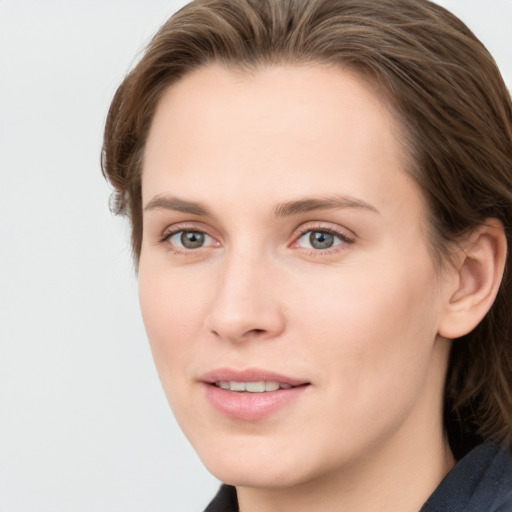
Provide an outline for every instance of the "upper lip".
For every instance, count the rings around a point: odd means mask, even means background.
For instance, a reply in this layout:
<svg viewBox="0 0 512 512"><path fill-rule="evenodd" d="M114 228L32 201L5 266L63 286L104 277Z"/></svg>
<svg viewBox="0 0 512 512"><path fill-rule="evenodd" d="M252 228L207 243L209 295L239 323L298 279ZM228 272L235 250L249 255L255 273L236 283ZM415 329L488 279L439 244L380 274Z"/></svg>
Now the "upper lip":
<svg viewBox="0 0 512 512"><path fill-rule="evenodd" d="M213 384L217 382L227 381L240 382L251 382L270 381L277 382L281 384L288 384L295 387L301 385L310 384L307 380L295 378L271 371L255 368L248 368L243 370L239 370L227 368L219 368L207 372L200 377L201 381L209 384Z"/></svg>

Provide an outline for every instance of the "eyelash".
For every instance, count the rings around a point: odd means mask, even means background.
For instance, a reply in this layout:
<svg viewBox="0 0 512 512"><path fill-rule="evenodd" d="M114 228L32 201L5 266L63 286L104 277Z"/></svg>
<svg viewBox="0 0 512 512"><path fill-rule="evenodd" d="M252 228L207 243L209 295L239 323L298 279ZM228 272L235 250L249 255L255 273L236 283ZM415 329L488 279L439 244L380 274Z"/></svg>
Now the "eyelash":
<svg viewBox="0 0 512 512"><path fill-rule="evenodd" d="M309 256L319 256L333 253L338 250L337 248L346 244L354 244L355 238L341 231L331 227L319 226L306 226L300 230L289 247L294 247L302 237L309 233L324 233L329 234L339 239L340 243L326 249L302 248L309 251ZM192 226L177 226L170 231L165 232L158 241L162 244L166 244L173 253L179 255L185 255L198 250L194 249L180 248L170 243L172 237L180 233L196 233L215 240L213 236L209 235L205 230ZM199 249L204 248L202 245Z"/></svg>
<svg viewBox="0 0 512 512"><path fill-rule="evenodd" d="M336 237L341 240L341 243L326 249L314 249L304 248L310 252L309 253L310 256L319 256L333 253L339 249L339 246L354 244L355 238L340 230L335 229L335 228L318 225L316 226L307 226L301 229L291 245L297 244L300 239L309 233L325 233Z"/></svg>
<svg viewBox="0 0 512 512"><path fill-rule="evenodd" d="M168 249L175 254L180 255L186 255L191 253L197 249L190 249L178 247L170 242L171 238L176 235L182 233L196 233L215 240L215 238L207 233L205 230L192 226L177 226L170 231L165 231L159 241L162 245L163 244L167 245Z"/></svg>

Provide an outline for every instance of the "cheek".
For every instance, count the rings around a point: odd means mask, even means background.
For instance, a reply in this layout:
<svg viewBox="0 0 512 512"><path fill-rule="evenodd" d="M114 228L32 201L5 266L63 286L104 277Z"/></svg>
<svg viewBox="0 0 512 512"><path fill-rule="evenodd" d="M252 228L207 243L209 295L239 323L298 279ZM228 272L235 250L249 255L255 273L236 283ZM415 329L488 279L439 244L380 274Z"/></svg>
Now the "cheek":
<svg viewBox="0 0 512 512"><path fill-rule="evenodd" d="M187 397L190 397L189 382L187 375L187 368L197 352L197 342L200 336L198 332L198 304L186 287L183 292L180 281L167 275L165 271L157 271L154 267L150 270L140 267L139 274L139 297L142 315L154 362L163 388L170 406L183 429L187 424L187 413L190 409Z"/></svg>
<svg viewBox="0 0 512 512"><path fill-rule="evenodd" d="M160 271L154 266L141 264L139 272L139 299L144 323L153 354L156 366L162 380L170 379L177 374L176 369L180 367L182 362L194 352L194 342L200 337L198 330L202 324L200 320L202 305L197 299L197 294L191 291L186 282L182 283L175 275L171 275L165 271Z"/></svg>
<svg viewBox="0 0 512 512"><path fill-rule="evenodd" d="M438 306L436 302L435 273L428 258L413 258L414 266L405 262L384 268L368 265L363 270L353 269L340 273L339 278L331 280L328 288L321 293L310 294L306 307L297 308L297 331L310 333L306 339L317 341L313 345L316 358L320 357L329 371L325 371L325 378L343 382L353 393L357 392L364 398L381 394L382 386L388 386L388 392L394 388L399 391L405 380L412 386L419 387L427 369L437 332Z"/></svg>
<svg viewBox="0 0 512 512"><path fill-rule="evenodd" d="M309 294L308 307L296 309L296 325L297 339L303 344L301 348L318 370L318 390L323 398L319 406L319 418L331 418L318 424L319 437L338 438L338 443L325 454L324 460L337 460L338 450L351 452L378 440L397 429L423 400L425 389L436 389L430 375L434 342L436 337L435 316L432 310L434 293L429 266L420 268L421 278L414 272L396 267L386 275L382 269L377 272L357 272L353 270L337 282L333 281L330 293Z"/></svg>

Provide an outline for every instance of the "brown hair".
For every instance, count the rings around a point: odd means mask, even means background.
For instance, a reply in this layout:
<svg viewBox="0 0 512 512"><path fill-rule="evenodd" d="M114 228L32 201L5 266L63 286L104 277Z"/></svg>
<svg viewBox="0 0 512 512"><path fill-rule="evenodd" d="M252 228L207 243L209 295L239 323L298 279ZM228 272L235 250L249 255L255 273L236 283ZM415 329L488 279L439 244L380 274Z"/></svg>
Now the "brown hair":
<svg viewBox="0 0 512 512"><path fill-rule="evenodd" d="M141 168L145 141L158 102L164 90L191 71L213 61L244 68L275 63L321 63L349 67L378 85L391 98L407 134L407 147L413 163L410 171L423 191L429 205L433 247L438 261L445 260L452 242L491 217L503 221L508 243L512 248L512 107L509 94L494 61L485 48L463 23L440 6L424 0L195 0L171 17L154 36L141 60L121 84L114 97L106 123L102 160L103 173L114 187L113 206L116 213L127 214L131 218L133 254L137 263L142 239ZM486 317L473 332L454 342L446 387L446 427L455 455L460 456L482 437L494 439L510 447L512 443L512 290L511 255L509 251L506 271L497 299Z"/></svg>

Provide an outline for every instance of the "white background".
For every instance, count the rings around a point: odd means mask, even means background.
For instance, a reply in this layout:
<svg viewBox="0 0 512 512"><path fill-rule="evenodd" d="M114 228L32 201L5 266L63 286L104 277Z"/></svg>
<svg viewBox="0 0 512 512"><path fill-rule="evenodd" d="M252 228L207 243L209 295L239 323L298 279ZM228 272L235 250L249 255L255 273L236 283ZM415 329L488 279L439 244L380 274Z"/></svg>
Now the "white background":
<svg viewBox="0 0 512 512"><path fill-rule="evenodd" d="M104 119L113 92L154 30L185 1L139 0L0 0L0 512L165 512L202 510L219 485L204 469L176 425L168 407L155 372L138 309L136 281L130 259L128 230L124 220L111 217L107 204L110 191L100 174L99 157ZM512 88L512 0L447 0L440 2L460 16L487 45Z"/></svg>

